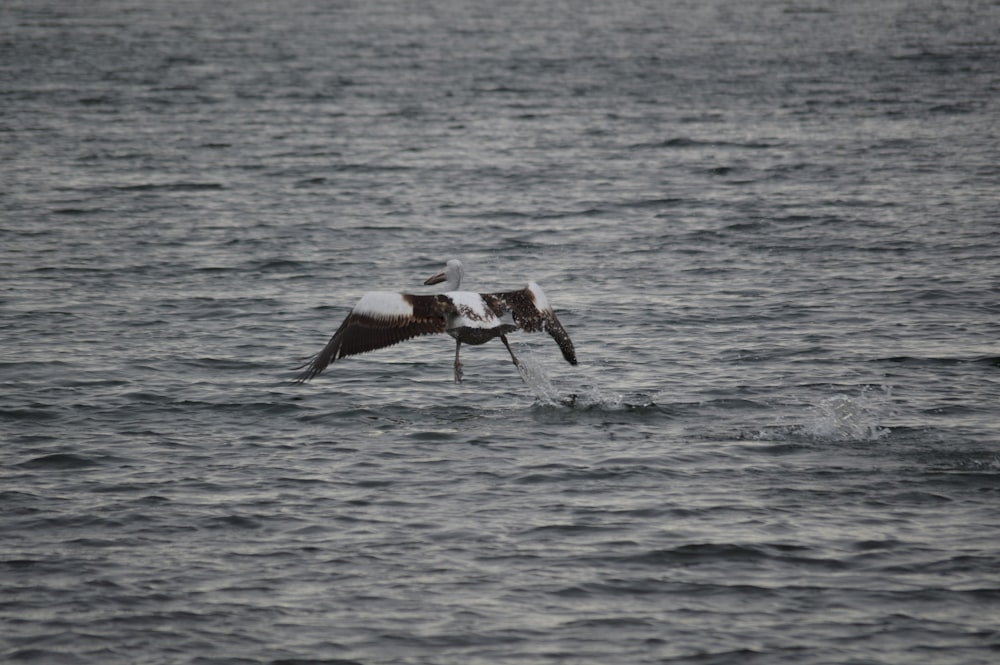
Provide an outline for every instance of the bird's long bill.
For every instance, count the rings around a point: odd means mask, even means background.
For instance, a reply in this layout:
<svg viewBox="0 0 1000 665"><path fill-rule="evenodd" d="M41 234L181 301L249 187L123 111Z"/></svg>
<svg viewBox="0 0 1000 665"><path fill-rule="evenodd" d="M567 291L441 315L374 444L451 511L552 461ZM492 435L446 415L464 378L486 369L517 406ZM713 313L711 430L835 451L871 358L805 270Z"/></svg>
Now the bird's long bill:
<svg viewBox="0 0 1000 665"><path fill-rule="evenodd" d="M442 282L447 279L444 271L442 271L428 278L423 284L427 286L437 284Z"/></svg>

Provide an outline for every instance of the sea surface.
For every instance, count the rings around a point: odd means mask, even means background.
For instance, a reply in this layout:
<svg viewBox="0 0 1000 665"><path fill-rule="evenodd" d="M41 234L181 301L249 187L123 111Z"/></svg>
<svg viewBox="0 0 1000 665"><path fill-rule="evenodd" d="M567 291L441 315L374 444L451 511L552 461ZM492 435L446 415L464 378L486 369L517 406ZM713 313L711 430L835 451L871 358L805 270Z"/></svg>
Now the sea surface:
<svg viewBox="0 0 1000 665"><path fill-rule="evenodd" d="M994 0L616 0L612 2L261 0L4 0L0 23L0 662L54 664L351 664L472 665L601 664L989 664L1000 662L1000 4ZM433 291L421 283L452 257L465 261L469 290L502 291L538 281L576 345L580 366L569 366L547 335L514 334L523 378L499 342L464 348L465 382L452 381L453 340L435 335L337 362L310 383L294 385L295 368L321 348L365 290Z"/></svg>

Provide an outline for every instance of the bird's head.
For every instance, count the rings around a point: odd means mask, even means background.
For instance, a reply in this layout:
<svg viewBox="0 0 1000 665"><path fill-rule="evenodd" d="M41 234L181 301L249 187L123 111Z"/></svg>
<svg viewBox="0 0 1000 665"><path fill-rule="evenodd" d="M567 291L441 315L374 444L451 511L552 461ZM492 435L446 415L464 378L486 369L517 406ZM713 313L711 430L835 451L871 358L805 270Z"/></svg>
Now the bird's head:
<svg viewBox="0 0 1000 665"><path fill-rule="evenodd" d="M458 259L451 259L446 264L444 270L433 275L425 280L424 285L434 285L442 282L446 282L445 291L453 291L458 289L464 274L463 264Z"/></svg>

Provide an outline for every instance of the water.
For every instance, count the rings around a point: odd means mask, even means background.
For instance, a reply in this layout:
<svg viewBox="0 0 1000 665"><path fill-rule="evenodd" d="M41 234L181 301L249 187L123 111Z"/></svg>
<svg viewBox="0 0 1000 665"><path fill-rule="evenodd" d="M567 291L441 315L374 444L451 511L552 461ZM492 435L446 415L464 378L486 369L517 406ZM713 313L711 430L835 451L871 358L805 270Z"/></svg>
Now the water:
<svg viewBox="0 0 1000 665"><path fill-rule="evenodd" d="M0 661L32 663L994 663L1000 651L1000 428L996 414L1000 385L1000 167L1000 6L991 1L488 3L10 1L0 11L0 210L0 432L3 441L0 483ZM452 340L433 336L335 364L309 385L293 385L294 367L319 349L365 289L416 289L451 256L465 261L470 287L488 291L541 283L576 345L580 367L569 367L546 335L515 335L523 381L500 343L464 349L465 383L452 383Z"/></svg>

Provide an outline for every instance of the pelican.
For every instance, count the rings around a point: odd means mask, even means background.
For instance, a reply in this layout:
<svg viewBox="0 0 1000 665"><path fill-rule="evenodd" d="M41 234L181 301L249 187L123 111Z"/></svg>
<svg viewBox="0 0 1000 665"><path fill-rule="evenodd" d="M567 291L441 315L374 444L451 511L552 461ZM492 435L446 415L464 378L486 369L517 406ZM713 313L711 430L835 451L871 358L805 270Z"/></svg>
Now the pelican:
<svg viewBox="0 0 1000 665"><path fill-rule="evenodd" d="M506 335L517 330L532 332L545 331L556 341L565 359L572 365L577 365L574 346L549 304L542 289L532 280L521 290L484 294L459 290L465 269L459 260L453 259L448 261L444 269L428 278L423 285L435 285L444 282L444 292L430 295L373 291L363 295L322 350L303 365L307 369L295 378L296 383L303 383L315 377L337 359L390 346L417 336L445 332L455 339L454 379L457 384L462 382L463 366L460 360L461 344L480 345L499 336L523 378L522 365L511 349Z"/></svg>

